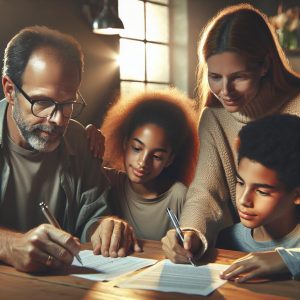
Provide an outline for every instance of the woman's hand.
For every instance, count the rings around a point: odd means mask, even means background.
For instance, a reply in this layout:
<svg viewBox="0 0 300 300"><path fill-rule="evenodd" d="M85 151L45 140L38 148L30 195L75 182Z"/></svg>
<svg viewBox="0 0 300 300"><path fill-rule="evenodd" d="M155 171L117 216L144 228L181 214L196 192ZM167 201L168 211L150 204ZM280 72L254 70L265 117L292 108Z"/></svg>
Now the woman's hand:
<svg viewBox="0 0 300 300"><path fill-rule="evenodd" d="M102 159L103 155L104 155L105 145L105 138L102 134L100 130L95 127L94 125L90 124L88 125L87 125L85 129L86 131L87 137L90 143L90 149L94 157Z"/></svg>
<svg viewBox="0 0 300 300"><path fill-rule="evenodd" d="M166 236L161 239L162 244L162 248L165 254L165 256L175 263L189 263L189 259L198 259L195 257L195 253L199 253L202 247L202 243L198 236L195 232L191 230L183 231L184 241L183 245L180 244L177 237L176 232L173 228L167 232Z"/></svg>
<svg viewBox="0 0 300 300"><path fill-rule="evenodd" d="M228 280L233 280L238 283L246 282L248 280L253 278L283 273L287 273L288 269L281 257L275 250L273 251L259 252L251 253L235 261L230 267L220 274L220 278Z"/></svg>

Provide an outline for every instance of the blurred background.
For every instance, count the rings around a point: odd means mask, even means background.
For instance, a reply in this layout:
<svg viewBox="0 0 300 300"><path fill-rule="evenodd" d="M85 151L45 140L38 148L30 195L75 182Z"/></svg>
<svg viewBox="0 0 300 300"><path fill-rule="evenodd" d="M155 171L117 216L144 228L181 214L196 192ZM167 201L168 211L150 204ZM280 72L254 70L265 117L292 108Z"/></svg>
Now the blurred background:
<svg viewBox="0 0 300 300"><path fill-rule="evenodd" d="M91 123L100 126L108 106L120 95L131 95L141 91L163 89L169 86L177 87L189 97L195 98L197 55L197 45L199 34L206 23L217 11L229 5L245 2L252 4L269 16L277 31L282 44L294 69L300 73L300 57L299 18L300 0L260 0L254 1L186 0L62 0L0 0L0 41L1 70L4 50L8 41L22 28L31 25L44 25L72 35L77 39L82 46L85 57L85 70L81 87L81 91L89 106L77 119L85 125ZM110 29L105 33L102 29L107 25ZM0 93L3 98L2 87Z"/></svg>

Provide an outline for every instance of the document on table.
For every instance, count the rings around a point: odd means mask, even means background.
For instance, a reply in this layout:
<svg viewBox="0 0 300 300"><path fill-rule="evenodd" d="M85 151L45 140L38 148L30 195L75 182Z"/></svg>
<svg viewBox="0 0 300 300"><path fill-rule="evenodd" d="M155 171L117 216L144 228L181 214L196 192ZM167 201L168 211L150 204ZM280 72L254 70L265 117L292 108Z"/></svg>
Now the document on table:
<svg viewBox="0 0 300 300"><path fill-rule="evenodd" d="M71 275L87 279L98 281L106 281L111 280L117 277L126 273L134 271L142 268L148 266L155 264L158 260L150 259L146 259L130 256L119 258L115 258L105 257L101 255L94 255L91 250L84 250L79 253L82 260L83 264L82 266L75 258L72 265L76 267L76 273Z"/></svg>
<svg viewBox="0 0 300 300"><path fill-rule="evenodd" d="M219 278L219 273L229 267L227 265L215 264L213 263L201 266L195 267L191 265L186 265L174 264L169 260L163 260L155 265L121 282L116 286L123 288L143 289L167 292L174 292L207 296L209 294L226 282L226 281Z"/></svg>

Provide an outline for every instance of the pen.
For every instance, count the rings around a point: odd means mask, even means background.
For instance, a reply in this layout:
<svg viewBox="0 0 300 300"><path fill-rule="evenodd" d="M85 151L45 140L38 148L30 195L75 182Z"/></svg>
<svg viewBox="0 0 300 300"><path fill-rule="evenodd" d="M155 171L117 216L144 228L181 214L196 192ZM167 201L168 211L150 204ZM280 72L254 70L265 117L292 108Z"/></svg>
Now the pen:
<svg viewBox="0 0 300 300"><path fill-rule="evenodd" d="M183 244L184 240L184 238L182 230L180 228L178 220L176 216L173 211L169 208L167 208L167 213L176 231L176 233L182 244ZM193 262L191 258L189 258L189 260L190 264L196 267L196 266Z"/></svg>
<svg viewBox="0 0 300 300"><path fill-rule="evenodd" d="M39 205L44 215L50 224L59 229L61 229L61 227L58 222L55 218L51 213L47 206L44 202L40 202ZM82 261L78 253L76 256L75 254L76 259L83 265Z"/></svg>

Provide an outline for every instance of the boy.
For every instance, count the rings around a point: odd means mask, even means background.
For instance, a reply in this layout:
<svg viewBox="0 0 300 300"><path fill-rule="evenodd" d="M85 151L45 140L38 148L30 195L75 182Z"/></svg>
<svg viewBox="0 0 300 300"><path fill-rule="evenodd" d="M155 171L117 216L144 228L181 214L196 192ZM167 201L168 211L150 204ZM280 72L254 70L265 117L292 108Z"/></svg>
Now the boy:
<svg viewBox="0 0 300 300"><path fill-rule="evenodd" d="M243 282L251 278L269 274L291 272L294 278L300 275L300 250L288 251L283 248L300 248L300 223L299 219L300 189L300 118L292 115L273 115L248 124L239 132L238 155L238 164L236 190L237 208L241 222L223 230L219 235L216 247L255 253L251 253L237 261L220 275L225 279L233 279L237 282ZM247 273L241 277L237 275Z"/></svg>

